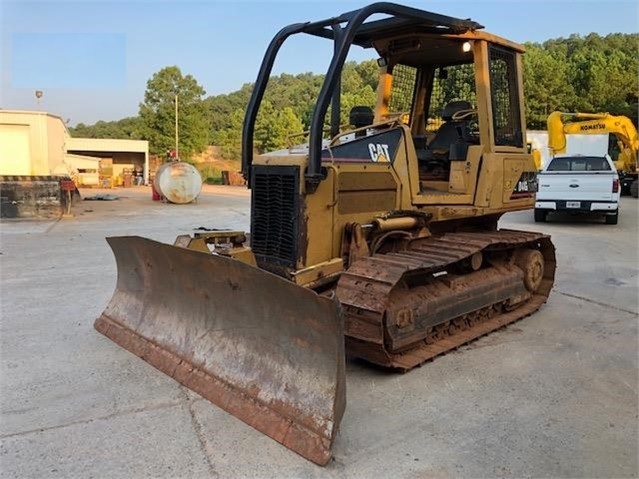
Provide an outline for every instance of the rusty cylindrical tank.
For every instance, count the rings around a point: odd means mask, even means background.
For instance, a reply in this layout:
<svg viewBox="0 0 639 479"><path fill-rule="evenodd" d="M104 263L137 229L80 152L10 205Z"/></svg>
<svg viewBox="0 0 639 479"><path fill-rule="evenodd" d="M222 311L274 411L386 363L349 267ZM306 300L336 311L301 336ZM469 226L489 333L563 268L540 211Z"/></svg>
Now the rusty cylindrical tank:
<svg viewBox="0 0 639 479"><path fill-rule="evenodd" d="M202 184L202 179L197 169L189 163L178 161L163 164L157 171L154 180L153 185L156 191L168 201L172 203L181 204L189 203L195 200L201 192Z"/></svg>

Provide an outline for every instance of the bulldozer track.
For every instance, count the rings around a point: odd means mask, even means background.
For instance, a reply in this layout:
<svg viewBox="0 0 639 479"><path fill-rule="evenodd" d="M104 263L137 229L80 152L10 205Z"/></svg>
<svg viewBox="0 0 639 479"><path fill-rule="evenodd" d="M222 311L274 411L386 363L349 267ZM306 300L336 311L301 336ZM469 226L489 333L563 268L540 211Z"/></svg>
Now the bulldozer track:
<svg viewBox="0 0 639 479"><path fill-rule="evenodd" d="M531 232L502 230L487 232L450 233L440 236L414 240L404 251L379 254L359 259L340 278L336 292L344 310L346 330L346 347L349 354L386 367L407 371L425 362L529 315L545 303L554 281L555 255L549 236ZM540 251L543 257L543 275L535 291L529 293L517 304L496 296L491 300L492 289L481 285L485 269L474 273L477 277L472 291L478 291L476 299L478 307L472 311L460 310L460 314L438 321L421 330L417 328L413 336L415 340L398 348L389 348L390 313L393 306L392 294L400 298L398 290L405 288L407 281L419 281L445 271L454 265L469 260L479 252L485 257L501 253L512 256L515 251L525 249ZM492 281L505 291L513 285L513 272L498 265L490 268L493 277ZM407 309L414 308L419 298L407 303ZM450 280L452 291L456 288L455 280ZM428 300L428 288L421 298ZM410 327L410 314L405 321Z"/></svg>

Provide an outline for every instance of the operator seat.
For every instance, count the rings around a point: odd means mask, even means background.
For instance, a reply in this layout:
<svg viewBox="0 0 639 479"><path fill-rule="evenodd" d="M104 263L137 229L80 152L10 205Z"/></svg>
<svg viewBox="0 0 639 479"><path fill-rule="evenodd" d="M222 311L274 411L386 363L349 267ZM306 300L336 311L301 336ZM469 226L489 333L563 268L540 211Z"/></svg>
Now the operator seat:
<svg viewBox="0 0 639 479"><path fill-rule="evenodd" d="M374 114L373 109L369 106L363 106L359 105L352 108L349 113L349 123L358 129L374 124ZM356 138L366 137L366 130L361 130L356 132Z"/></svg>
<svg viewBox="0 0 639 479"><path fill-rule="evenodd" d="M458 120L453 119L454 115L463 111L472 111L472 105L467 101L452 101L445 106L442 112L442 118L445 122L437 131L433 139L428 144L426 148L417 152L421 175L428 179L448 179L448 173L450 169L449 161L465 160L468 145L471 141L469 122L469 117Z"/></svg>

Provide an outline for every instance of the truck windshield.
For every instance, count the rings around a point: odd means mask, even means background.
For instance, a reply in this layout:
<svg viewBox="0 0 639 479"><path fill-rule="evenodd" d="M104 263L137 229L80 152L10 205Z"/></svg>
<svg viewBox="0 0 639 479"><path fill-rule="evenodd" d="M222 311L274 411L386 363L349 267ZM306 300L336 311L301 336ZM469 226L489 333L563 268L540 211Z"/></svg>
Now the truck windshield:
<svg viewBox="0 0 639 479"><path fill-rule="evenodd" d="M578 157L564 157L554 158L548 166L547 171L610 171L611 167L605 157L590 157L580 156Z"/></svg>

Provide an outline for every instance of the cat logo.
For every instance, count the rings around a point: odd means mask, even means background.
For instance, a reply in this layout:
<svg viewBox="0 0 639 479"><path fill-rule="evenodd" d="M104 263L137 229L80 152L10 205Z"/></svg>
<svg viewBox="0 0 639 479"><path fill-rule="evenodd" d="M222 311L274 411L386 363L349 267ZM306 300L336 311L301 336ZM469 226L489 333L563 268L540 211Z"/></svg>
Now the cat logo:
<svg viewBox="0 0 639 479"><path fill-rule="evenodd" d="M373 162L390 162L390 156L387 144L381 144L369 143L368 146L370 157Z"/></svg>

